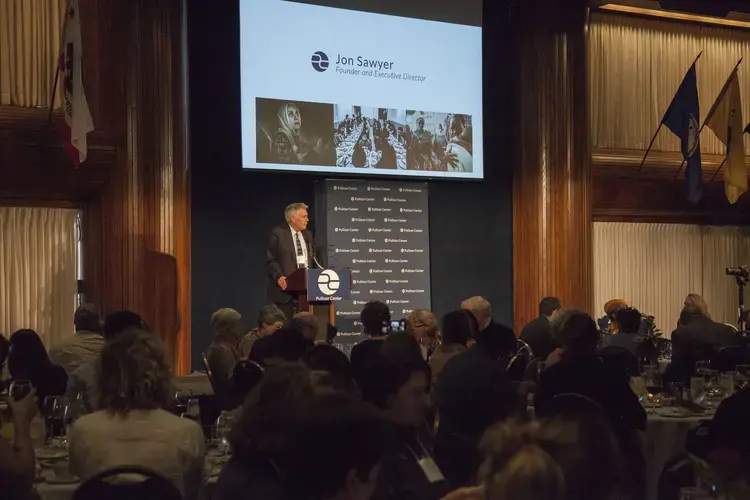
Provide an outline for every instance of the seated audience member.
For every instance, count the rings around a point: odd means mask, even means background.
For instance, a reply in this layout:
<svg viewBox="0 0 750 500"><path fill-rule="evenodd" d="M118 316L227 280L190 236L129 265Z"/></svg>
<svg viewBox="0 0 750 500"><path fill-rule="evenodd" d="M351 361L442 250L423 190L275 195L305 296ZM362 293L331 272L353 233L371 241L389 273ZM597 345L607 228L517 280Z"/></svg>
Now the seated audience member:
<svg viewBox="0 0 750 500"><path fill-rule="evenodd" d="M283 312L275 304L270 304L261 308L258 318L257 327L251 330L239 343L239 349L242 357L247 359L250 354L253 345L257 340L271 335L285 325L287 319Z"/></svg>
<svg viewBox="0 0 750 500"><path fill-rule="evenodd" d="M360 314L360 319L366 339L359 343L353 347L350 356L351 363L354 371L355 379L359 382L359 378L364 371L365 365L379 353L383 341L391 331L391 318L389 306L379 301L372 301L365 304Z"/></svg>
<svg viewBox="0 0 750 500"><path fill-rule="evenodd" d="M482 440L481 448L485 456L479 475L484 492L482 499L491 500L522 499L547 500L614 500L620 497L616 488L618 476L618 450L616 441L608 427L586 428L576 422L556 421L533 421L528 423L508 422L498 425L489 430Z"/></svg>
<svg viewBox="0 0 750 500"><path fill-rule="evenodd" d="M270 366L288 362L297 362L305 355L311 346L310 342L299 331L288 329L281 329L272 335L259 339L253 345L250 355L248 359L254 361L262 366Z"/></svg>
<svg viewBox="0 0 750 500"><path fill-rule="evenodd" d="M407 326L408 330L414 337L421 347L424 359L428 360L434 351L438 343L438 323L434 314L427 309L414 309L409 315L407 319Z"/></svg>
<svg viewBox="0 0 750 500"><path fill-rule="evenodd" d="M641 355L643 339L639 334L642 319L642 315L637 309L628 307L621 307L614 314L616 322L618 326L618 333L605 336L605 345L610 345L622 347L628 350L637 358Z"/></svg>
<svg viewBox="0 0 750 500"><path fill-rule="evenodd" d="M707 449L702 454L695 450L688 450L666 464L659 481L659 500L682 500L681 489L697 487L700 481L699 473L702 469L708 472L707 476L714 476L724 489L724 493L734 494L729 498L748 498L750 481L750 429L747 424L750 419L750 388L745 388L722 402L710 424Z"/></svg>
<svg viewBox="0 0 750 500"><path fill-rule="evenodd" d="M691 293L686 296L684 303L684 307L694 307L698 308L703 316L709 319L711 319L706 301L701 295L695 293Z"/></svg>
<svg viewBox="0 0 750 500"><path fill-rule="evenodd" d="M481 334L477 334L476 343L467 350L454 356L445 365L436 385L435 398L440 424L437 432L435 449L439 464L452 488L457 488L469 484L477 470L481 458L477 450L481 436L493 424L525 409L526 398L519 393L519 385L509 379L505 367L505 362L500 360L507 346L507 340L504 331L487 329ZM469 332L477 326L472 323Z"/></svg>
<svg viewBox="0 0 750 500"><path fill-rule="evenodd" d="M212 500L256 499L261 500L287 500L283 490L281 465L290 452L292 436L290 431L300 415L304 415L314 395L309 371L300 364L285 364L269 368L260 384L251 391L242 408L239 418L231 430L230 439L233 455L222 470L212 496Z"/></svg>
<svg viewBox="0 0 750 500"><path fill-rule="evenodd" d="M74 319L75 335L49 349L49 355L52 362L63 367L68 375L72 373L83 364L94 361L98 356L104 345L104 339L101 333L101 322L98 310L93 304L83 304L75 310Z"/></svg>
<svg viewBox="0 0 750 500"><path fill-rule="evenodd" d="M328 500L332 499L369 500L373 495L390 436L389 424L372 407L345 394L335 394L326 396L316 396L309 409L291 431L290 450L284 462L285 476L284 485L288 500Z"/></svg>
<svg viewBox="0 0 750 500"><path fill-rule="evenodd" d="M99 395L97 383L96 369L98 358L82 365L72 373L68 381L65 393L67 398L71 400L82 399L89 410L95 410L99 399ZM144 321L139 315L131 311L124 310L113 312L106 316L103 328L103 336L105 344L112 341L123 332L132 329L147 329Z"/></svg>
<svg viewBox="0 0 750 500"><path fill-rule="evenodd" d="M546 297L539 303L539 317L533 320L524 327L521 332L520 338L528 344L532 350L536 358L546 359L553 350L558 346L552 334L551 322L561 308L560 300L554 297Z"/></svg>
<svg viewBox="0 0 750 500"><path fill-rule="evenodd" d="M12 445L0 436L0 497L11 499L30 498L30 492L35 479L35 472L36 464L34 448L31 435L31 422L37 413L38 409L36 394L34 391L19 401L10 400L8 403L12 414L12 423L14 427Z"/></svg>
<svg viewBox="0 0 750 500"><path fill-rule="evenodd" d="M732 327L715 322L705 316L699 308L694 306L686 306L681 313L679 322L680 326L672 333L672 361L665 373L665 378L674 382L688 382L695 369L696 362L703 360L709 360L716 351L725 346L743 345L743 341Z"/></svg>
<svg viewBox="0 0 750 500"><path fill-rule="evenodd" d="M211 319L212 341L206 354L215 392L220 401L220 407L227 408L227 399L231 391L230 381L236 365L241 358L238 346L242 336L242 317L236 310L228 308L222 308L213 313Z"/></svg>
<svg viewBox="0 0 750 500"><path fill-rule="evenodd" d="M351 363L345 354L335 347L324 344L313 347L303 358L304 365L312 371L323 371L330 374L334 388L338 391L344 392L352 394L356 392L356 384L354 380L353 371Z"/></svg>
<svg viewBox="0 0 750 500"><path fill-rule="evenodd" d="M63 368L51 362L41 339L34 330L24 329L13 333L9 340L10 347L8 359L8 366L11 380L29 380L35 389L40 407L47 396L64 395L68 376Z"/></svg>
<svg viewBox="0 0 750 500"><path fill-rule="evenodd" d="M615 429L623 434L634 429L645 430L646 414L637 397L630 387L629 382L618 373L607 368L597 354L598 331L594 322L586 313L574 310L561 311L553 324L553 331L562 347L554 351L547 359L546 369L541 374L534 402L537 415L543 416L546 405L559 395L574 393L584 396L598 403L609 416Z"/></svg>
<svg viewBox="0 0 750 500"><path fill-rule="evenodd" d="M440 376L447 362L457 354L465 351L469 342L473 341L479 330L478 323L475 316L471 312L464 310L458 310L445 314L442 319L442 326L441 330L442 342L436 349L429 361L429 365L432 373L432 378L431 385L434 391Z"/></svg>
<svg viewBox="0 0 750 500"><path fill-rule="evenodd" d="M298 331L311 343L315 343L317 339L317 332L318 328L315 316L310 312L298 312L292 319L290 325L290 329Z"/></svg>
<svg viewBox="0 0 750 500"><path fill-rule="evenodd" d="M199 425L191 420L178 417L164 410L172 399L171 370L167 363L162 343L154 334L142 330L127 330L115 339L108 341L101 353L97 371L100 410L82 417L72 425L69 435L70 470L84 480L108 469L135 464L154 470L170 480L187 499L197 498L202 490L205 448L203 431Z"/></svg>
<svg viewBox="0 0 750 500"><path fill-rule="evenodd" d="M512 329L492 319L491 306L485 298L478 296L467 299L461 303L461 308L472 312L475 316L479 324L479 331L477 338L486 335L493 337L492 343L497 345L501 349L500 358L509 359L516 350L516 337Z"/></svg>
<svg viewBox="0 0 750 500"><path fill-rule="evenodd" d="M605 303L604 308L605 316L601 318L597 321L600 331L608 333L617 333L619 330L615 316L618 309L629 306L626 301L622 299L612 299Z"/></svg>
<svg viewBox="0 0 750 500"><path fill-rule="evenodd" d="M389 445L388 457L384 462L378 480L378 484L373 499L440 499L447 491L447 484L435 462L429 441L423 434L427 407L427 394L430 378L428 366L421 356L418 344L410 335L395 333L381 343L381 350L375 352L365 365L361 376L360 387L363 399L378 408L386 419L390 422L394 432L394 441Z"/></svg>

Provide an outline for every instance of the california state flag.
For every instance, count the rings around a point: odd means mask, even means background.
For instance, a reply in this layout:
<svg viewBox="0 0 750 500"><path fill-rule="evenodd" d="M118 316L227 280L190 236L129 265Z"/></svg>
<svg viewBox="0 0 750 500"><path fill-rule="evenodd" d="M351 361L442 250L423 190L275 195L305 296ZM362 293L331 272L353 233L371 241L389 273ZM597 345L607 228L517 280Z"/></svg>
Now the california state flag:
<svg viewBox="0 0 750 500"><path fill-rule="evenodd" d="M82 52L81 29L78 5L78 0L70 0L61 46L61 53L59 59L59 68L62 79L62 86L63 108L65 115L65 120L70 132L70 142L75 149L70 148L71 157L76 166L87 159L87 134L95 129L85 95L82 78Z"/></svg>

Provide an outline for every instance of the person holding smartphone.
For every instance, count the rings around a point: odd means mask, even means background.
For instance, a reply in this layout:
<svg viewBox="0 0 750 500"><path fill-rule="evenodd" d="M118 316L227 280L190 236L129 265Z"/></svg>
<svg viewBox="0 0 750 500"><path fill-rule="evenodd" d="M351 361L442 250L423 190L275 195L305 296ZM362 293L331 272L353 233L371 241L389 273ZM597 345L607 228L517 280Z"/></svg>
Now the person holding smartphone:
<svg viewBox="0 0 750 500"><path fill-rule="evenodd" d="M3 487L3 493L12 492L7 498L24 498L28 490L32 487L35 476L35 459L34 448L31 433L31 423L37 412L37 403L36 390L32 391L20 399L10 398L9 403L12 414L12 422L14 426L14 439L12 445L0 437L0 483Z"/></svg>

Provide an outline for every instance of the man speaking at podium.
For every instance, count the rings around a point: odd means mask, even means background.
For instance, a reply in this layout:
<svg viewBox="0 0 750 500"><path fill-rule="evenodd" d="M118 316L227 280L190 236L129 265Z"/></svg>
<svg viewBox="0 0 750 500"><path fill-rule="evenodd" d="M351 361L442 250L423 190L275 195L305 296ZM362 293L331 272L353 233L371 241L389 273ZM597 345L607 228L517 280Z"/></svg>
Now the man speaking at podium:
<svg viewBox="0 0 750 500"><path fill-rule="evenodd" d="M267 247L266 258L266 264L269 280L267 293L268 301L277 305L290 321L297 310L297 305L293 294L286 291L288 287L287 279L298 268L322 267L315 255L315 247L312 233L306 229L309 221L308 206L303 203L295 203L288 205L285 211L286 224L280 224L272 229Z"/></svg>

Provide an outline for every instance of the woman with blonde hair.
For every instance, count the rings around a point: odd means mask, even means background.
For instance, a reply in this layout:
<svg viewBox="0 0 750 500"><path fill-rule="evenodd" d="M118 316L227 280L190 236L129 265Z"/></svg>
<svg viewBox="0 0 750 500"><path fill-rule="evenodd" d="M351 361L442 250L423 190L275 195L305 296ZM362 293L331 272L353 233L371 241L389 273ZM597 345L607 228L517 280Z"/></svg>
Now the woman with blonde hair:
<svg viewBox="0 0 750 500"><path fill-rule="evenodd" d="M156 471L172 482L187 500L196 498L202 490L205 448L203 431L196 422L175 416L163 409L170 403L173 392L170 367L167 363L162 342L154 334L141 330L130 330L104 345L97 367L100 411L82 417L73 424L69 434L70 470L84 481L101 472L118 467L136 464Z"/></svg>
<svg viewBox="0 0 750 500"><path fill-rule="evenodd" d="M438 324L435 315L427 309L413 309L407 318L407 325L409 333L415 338L420 345L424 359L428 359L434 351L438 344Z"/></svg>
<svg viewBox="0 0 750 500"><path fill-rule="evenodd" d="M708 311L708 307L706 302L704 298L700 295L695 293L691 293L686 296L684 302L684 306L689 308L689 306L698 308L703 316L709 319L712 319Z"/></svg>

